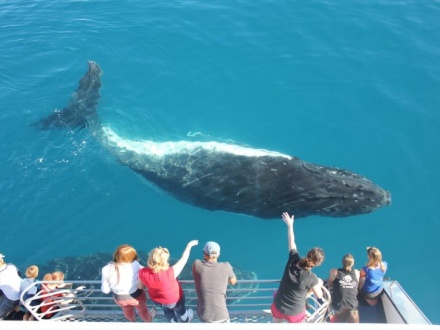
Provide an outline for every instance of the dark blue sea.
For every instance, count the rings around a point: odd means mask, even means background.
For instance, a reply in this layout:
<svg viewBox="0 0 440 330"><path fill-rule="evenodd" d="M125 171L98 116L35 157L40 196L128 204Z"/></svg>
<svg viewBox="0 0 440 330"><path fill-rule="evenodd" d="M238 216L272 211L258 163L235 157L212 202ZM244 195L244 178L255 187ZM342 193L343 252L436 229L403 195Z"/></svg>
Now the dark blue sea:
<svg viewBox="0 0 440 330"><path fill-rule="evenodd" d="M165 1L65 0L2 0L0 4L0 225L1 231L0 252L22 269L33 263L42 264L53 258L111 251L119 244L130 243L140 250L148 251L158 245L167 246L174 257L179 257L188 240L199 239L201 246L192 251L191 259L200 258L203 242L216 239L222 246L222 258L256 273L260 279L280 278L287 256L286 225L280 220L266 220L225 212L212 212L183 203L156 189L128 168L120 165L93 137L88 129L40 131L31 126L35 122L67 104L90 60L98 62L104 71L99 112L102 120L126 138L163 141L204 139L221 140L297 156L310 162L347 169L364 175L392 193L393 205L366 215L343 218L310 217L297 220L295 228L300 253L318 244L326 251L326 261L315 272L325 279L330 268L339 266L342 255L349 252L355 256L358 269L366 262L366 246L374 245L380 248L389 266L388 276L398 281L433 323L440 324L438 275L440 270L438 253L440 205L440 2L436 0L399 0L231 1L173 0Z"/></svg>

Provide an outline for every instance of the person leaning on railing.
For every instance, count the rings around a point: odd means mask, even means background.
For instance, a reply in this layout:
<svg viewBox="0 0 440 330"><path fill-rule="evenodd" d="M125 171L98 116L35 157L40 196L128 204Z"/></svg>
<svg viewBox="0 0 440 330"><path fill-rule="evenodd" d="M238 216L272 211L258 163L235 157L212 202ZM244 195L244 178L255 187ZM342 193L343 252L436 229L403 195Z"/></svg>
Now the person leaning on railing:
<svg viewBox="0 0 440 330"><path fill-rule="evenodd" d="M192 267L192 271L194 279L197 296L197 313L200 320L207 323L224 323L231 322L226 304L226 293L228 284L236 285L237 279L229 262L217 262L220 255L220 247L218 243L211 241L205 244L203 251L204 260L195 260Z"/></svg>
<svg viewBox="0 0 440 330"><path fill-rule="evenodd" d="M192 247L198 245L198 240L192 240L187 245L180 259L172 266L169 265L169 261L170 253L167 249L160 246L150 251L148 261L148 266L139 271L139 278L144 286L148 289L150 299L158 306L162 307L166 319L170 322L189 322L193 319L194 314L192 309L187 309L185 305L185 296L178 278L188 260L190 253Z"/></svg>
<svg viewBox="0 0 440 330"><path fill-rule="evenodd" d="M306 317L305 301L310 289L318 300L322 302L323 294L322 287L323 281L316 276L311 270L315 267L321 265L324 260L324 252L321 248L315 247L308 252L306 257L301 258L297 250L294 233L294 215L290 216L286 211L282 215L282 219L287 226L288 238L289 257L278 290L275 294L271 309L273 316L273 323L279 323L285 321L292 323L299 323L304 321Z"/></svg>
<svg viewBox="0 0 440 330"><path fill-rule="evenodd" d="M0 252L0 320L2 320L12 311L18 306L19 302L20 295L21 277L19 276L18 269L12 264L6 264L4 261L4 255Z"/></svg>
<svg viewBox="0 0 440 330"><path fill-rule="evenodd" d="M138 278L139 270L143 268L139 263L136 251L132 246L125 244L117 247L113 255L114 260L106 265L102 270L102 278L101 291L106 294L112 292L115 303L120 306L127 320L136 322L135 309L144 322L151 322L154 318L157 312L154 308L148 312L146 293L142 288Z"/></svg>
<svg viewBox="0 0 440 330"><path fill-rule="evenodd" d="M45 283L41 284L40 290L34 297L36 298L41 297L40 313L44 314L42 318L45 319L49 319L53 317L56 313L62 306L66 306L72 302L75 296L74 292L70 291L71 283L70 285L64 282L64 273L60 271L56 271L54 272L45 274L42 280L43 282L48 281L53 283ZM84 289L84 286L80 286L74 290L80 290Z"/></svg>
<svg viewBox="0 0 440 330"><path fill-rule="evenodd" d="M26 278L23 279L20 288L20 292L26 292L23 296L23 302L30 298L36 295L38 288L36 285L33 285L39 273L39 269L37 265L30 265L26 270L25 274ZM24 312L23 319L24 321L33 320L33 315L31 315L27 308L20 303L20 311ZM36 299L31 301L31 304L34 306L38 304L38 300Z"/></svg>

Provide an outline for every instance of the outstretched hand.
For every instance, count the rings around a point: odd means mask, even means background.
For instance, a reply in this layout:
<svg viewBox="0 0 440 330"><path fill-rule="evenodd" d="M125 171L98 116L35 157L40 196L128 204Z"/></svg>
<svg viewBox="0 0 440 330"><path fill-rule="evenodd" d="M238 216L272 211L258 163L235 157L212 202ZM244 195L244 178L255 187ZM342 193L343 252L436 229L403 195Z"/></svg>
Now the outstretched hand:
<svg viewBox="0 0 440 330"><path fill-rule="evenodd" d="M191 241L186 245L191 248L194 246L198 245L198 240L193 240Z"/></svg>
<svg viewBox="0 0 440 330"><path fill-rule="evenodd" d="M288 226L293 226L294 220L294 215L290 216L288 212L284 212L282 215L282 219L286 224Z"/></svg>

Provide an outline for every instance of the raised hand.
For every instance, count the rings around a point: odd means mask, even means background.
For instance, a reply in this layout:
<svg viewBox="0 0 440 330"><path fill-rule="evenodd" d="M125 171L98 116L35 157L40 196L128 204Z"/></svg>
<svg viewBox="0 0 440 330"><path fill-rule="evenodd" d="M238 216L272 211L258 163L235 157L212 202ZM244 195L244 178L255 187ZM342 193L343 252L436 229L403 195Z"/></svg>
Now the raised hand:
<svg viewBox="0 0 440 330"><path fill-rule="evenodd" d="M293 226L294 220L294 215L290 216L288 212L284 212L282 215L282 220L287 224L285 225L292 226Z"/></svg>
<svg viewBox="0 0 440 330"><path fill-rule="evenodd" d="M192 247L198 245L198 240L194 240L190 241L187 245L188 247Z"/></svg>

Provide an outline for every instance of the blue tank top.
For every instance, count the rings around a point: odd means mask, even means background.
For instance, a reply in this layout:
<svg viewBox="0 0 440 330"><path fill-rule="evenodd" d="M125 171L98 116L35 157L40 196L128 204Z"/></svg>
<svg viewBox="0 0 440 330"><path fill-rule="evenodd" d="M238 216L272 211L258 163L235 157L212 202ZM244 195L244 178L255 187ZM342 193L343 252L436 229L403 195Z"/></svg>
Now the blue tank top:
<svg viewBox="0 0 440 330"><path fill-rule="evenodd" d="M365 266L361 269L365 272L366 276L365 279L365 283L362 289L363 292L368 293L374 293L378 291L383 289L383 280L385 273L387 269L387 262L384 261L383 263L385 267L385 271L382 271L380 267L378 268L372 269Z"/></svg>

